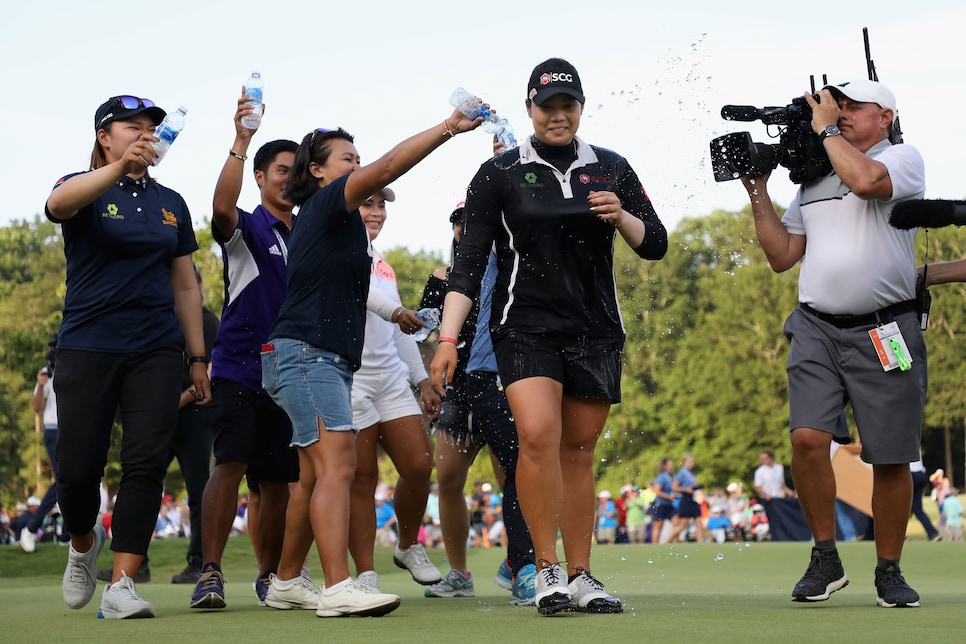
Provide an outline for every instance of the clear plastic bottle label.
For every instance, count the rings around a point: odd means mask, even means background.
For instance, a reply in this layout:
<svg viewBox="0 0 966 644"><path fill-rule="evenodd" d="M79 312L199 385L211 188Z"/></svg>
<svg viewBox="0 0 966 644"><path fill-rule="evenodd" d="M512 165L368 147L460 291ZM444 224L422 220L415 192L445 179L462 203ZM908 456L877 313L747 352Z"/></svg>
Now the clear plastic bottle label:
<svg viewBox="0 0 966 644"><path fill-rule="evenodd" d="M164 143L169 145L174 142L179 133L178 131L166 126L160 126L154 134Z"/></svg>

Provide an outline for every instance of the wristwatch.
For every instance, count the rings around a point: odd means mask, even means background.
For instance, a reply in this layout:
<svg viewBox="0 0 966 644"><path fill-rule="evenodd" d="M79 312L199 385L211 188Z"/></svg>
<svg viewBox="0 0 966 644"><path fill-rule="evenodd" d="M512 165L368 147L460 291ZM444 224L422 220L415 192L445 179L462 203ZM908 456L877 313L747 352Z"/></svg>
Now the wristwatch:
<svg viewBox="0 0 966 644"><path fill-rule="evenodd" d="M827 125L824 130L820 133L819 138L821 142L824 142L825 138L831 136L836 136L841 135L840 129L835 125Z"/></svg>

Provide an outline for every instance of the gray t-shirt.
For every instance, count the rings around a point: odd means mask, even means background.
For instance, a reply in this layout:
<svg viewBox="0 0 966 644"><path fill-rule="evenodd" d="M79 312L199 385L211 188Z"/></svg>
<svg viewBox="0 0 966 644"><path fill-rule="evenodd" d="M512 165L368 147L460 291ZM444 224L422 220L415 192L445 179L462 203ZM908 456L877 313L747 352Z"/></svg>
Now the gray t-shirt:
<svg viewBox="0 0 966 644"><path fill-rule="evenodd" d="M832 314L865 314L914 297L916 276L914 245L917 230L899 230L889 224L889 216L895 203L902 200L922 198L925 192L924 165L919 152L909 145L893 145L884 139L869 150L867 155L886 165L893 187L892 197L887 200L864 200L852 193L834 173L799 190L782 219L789 233L808 237L799 279L799 301L820 311Z"/></svg>

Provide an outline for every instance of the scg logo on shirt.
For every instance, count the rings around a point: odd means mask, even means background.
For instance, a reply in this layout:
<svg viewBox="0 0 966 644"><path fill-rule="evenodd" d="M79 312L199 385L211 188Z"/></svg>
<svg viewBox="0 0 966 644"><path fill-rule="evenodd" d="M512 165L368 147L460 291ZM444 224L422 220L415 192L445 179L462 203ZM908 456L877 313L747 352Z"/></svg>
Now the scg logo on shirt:
<svg viewBox="0 0 966 644"><path fill-rule="evenodd" d="M605 175L601 176L595 176L584 174L580 174L578 179L582 184L598 183L611 184L611 177Z"/></svg>

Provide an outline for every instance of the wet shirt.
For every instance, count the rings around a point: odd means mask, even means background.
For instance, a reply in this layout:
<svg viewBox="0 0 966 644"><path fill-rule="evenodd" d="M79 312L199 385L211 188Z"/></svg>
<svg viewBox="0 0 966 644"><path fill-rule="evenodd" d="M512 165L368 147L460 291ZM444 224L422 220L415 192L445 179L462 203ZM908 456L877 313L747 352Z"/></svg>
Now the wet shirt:
<svg viewBox="0 0 966 644"><path fill-rule="evenodd" d="M261 370L260 353L262 344L266 343L285 296L286 270L290 232L286 224L275 217L260 204L251 214L238 208L238 221L235 231L229 239L224 239L213 224L212 234L221 247L224 264L225 301L212 355L212 377L224 378L242 385L256 393L265 393L261 385Z"/></svg>
<svg viewBox="0 0 966 644"><path fill-rule="evenodd" d="M610 191L617 194L625 210L646 223L645 241L634 252L646 259L660 259L667 250L667 235L634 171L623 157L606 149L593 147L576 138L576 159L564 173L540 157L528 139L519 147L484 163L469 186L465 209L467 219L449 288L473 299L476 295L494 241L499 265L489 325L492 332L503 329L603 337L623 337L623 328L614 279L613 251L616 229L591 213L586 199L591 191Z"/></svg>
<svg viewBox="0 0 966 644"><path fill-rule="evenodd" d="M174 307L174 296L171 284L171 267L175 258L190 254L198 249L187 204L178 193L145 177L135 179L125 176L91 203L83 207L71 219L59 220L47 212L48 220L61 225L64 238L66 265L66 292L63 317L58 336L57 348L114 353L140 352L174 342L183 343L183 335ZM55 189L68 179L81 173L75 173L58 180Z"/></svg>
<svg viewBox="0 0 966 644"><path fill-rule="evenodd" d="M371 247L367 230L358 210L347 212L344 195L347 174L315 192L301 208L291 234L285 297L270 337L300 340L316 347L336 354L347 360L355 371L360 365L365 336L366 302L370 283Z"/></svg>

